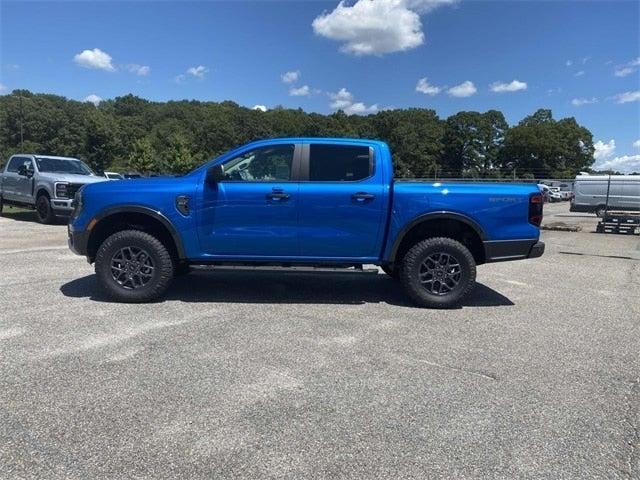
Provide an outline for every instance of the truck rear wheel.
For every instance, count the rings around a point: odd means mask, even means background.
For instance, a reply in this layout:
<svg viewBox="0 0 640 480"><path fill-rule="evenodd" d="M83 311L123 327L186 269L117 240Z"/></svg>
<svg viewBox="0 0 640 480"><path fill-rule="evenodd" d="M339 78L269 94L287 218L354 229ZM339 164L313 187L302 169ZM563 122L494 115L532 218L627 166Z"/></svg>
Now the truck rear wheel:
<svg viewBox="0 0 640 480"><path fill-rule="evenodd" d="M174 267L172 259L166 247L155 237L147 233L137 230L124 230L116 233L107 238L98 249L95 261L95 269L99 285L111 299L122 302L131 303L149 302L160 298L165 292L173 276Z"/></svg>
<svg viewBox="0 0 640 480"><path fill-rule="evenodd" d="M438 237L424 240L411 247L402 260L399 277L405 290L412 300L419 306L433 308L450 308L459 304L471 290L474 285L476 276L476 263L470 251L459 242L450 238Z"/></svg>

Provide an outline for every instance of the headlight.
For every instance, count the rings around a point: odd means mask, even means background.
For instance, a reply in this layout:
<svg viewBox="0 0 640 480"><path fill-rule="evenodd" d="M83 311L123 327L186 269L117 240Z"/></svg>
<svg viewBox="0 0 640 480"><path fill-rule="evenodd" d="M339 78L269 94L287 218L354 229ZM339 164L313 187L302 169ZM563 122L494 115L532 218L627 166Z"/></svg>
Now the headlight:
<svg viewBox="0 0 640 480"><path fill-rule="evenodd" d="M55 196L58 198L69 198L68 185L67 183L56 183L55 186Z"/></svg>
<svg viewBox="0 0 640 480"><path fill-rule="evenodd" d="M78 190L78 191L75 195L73 203L74 210L73 211L72 216L76 216L81 212L83 205L83 201L82 188Z"/></svg>

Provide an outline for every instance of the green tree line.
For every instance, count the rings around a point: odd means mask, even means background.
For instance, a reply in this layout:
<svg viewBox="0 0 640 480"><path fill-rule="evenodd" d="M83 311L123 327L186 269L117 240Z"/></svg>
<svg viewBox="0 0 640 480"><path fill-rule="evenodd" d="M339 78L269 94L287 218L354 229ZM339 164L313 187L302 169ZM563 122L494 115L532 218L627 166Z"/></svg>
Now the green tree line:
<svg viewBox="0 0 640 480"><path fill-rule="evenodd" d="M304 112L300 109L275 108L265 112L249 109L230 101L221 102L181 101L153 102L131 95L103 101L98 106L48 94L37 94L24 90L14 90L11 94L0 96L0 163L17 152L80 157L99 173L105 170L173 173L180 174L236 146L258 139L289 136L355 137L381 139L387 142L392 150L396 172L398 177L450 177L495 178L516 176L520 178L568 178L589 169L593 162L594 145L591 132L571 118L554 119L550 110L540 109L510 127L501 112L493 110L482 112L463 111L442 120L432 109L415 108L387 110L365 116L350 116L341 111L328 115Z"/></svg>

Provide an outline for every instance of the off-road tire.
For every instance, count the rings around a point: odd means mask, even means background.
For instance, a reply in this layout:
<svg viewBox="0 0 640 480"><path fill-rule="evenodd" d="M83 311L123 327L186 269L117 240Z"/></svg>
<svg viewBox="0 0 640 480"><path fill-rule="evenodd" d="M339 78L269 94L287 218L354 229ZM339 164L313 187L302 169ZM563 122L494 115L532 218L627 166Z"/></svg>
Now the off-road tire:
<svg viewBox="0 0 640 480"><path fill-rule="evenodd" d="M450 238L442 237L434 237L422 241L413 246L404 256L400 265L399 278L407 294L418 306L432 308L451 308L459 305L472 289L475 283L476 273L476 265L473 255L463 244ZM460 276L456 286L447 293L440 295L431 292L420 282L420 273L423 263L431 256L436 254L445 254L453 256L457 261L460 267Z"/></svg>
<svg viewBox="0 0 640 480"><path fill-rule="evenodd" d="M0 196L0 216L2 215L3 211L4 204L2 196Z"/></svg>
<svg viewBox="0 0 640 480"><path fill-rule="evenodd" d="M55 215L53 211L49 197L44 194L42 194L37 197L35 206L36 214L39 223L46 224L53 224L55 220Z"/></svg>
<svg viewBox="0 0 640 480"><path fill-rule="evenodd" d="M110 299L126 303L141 303L153 301L162 297L169 285L173 276L174 268L172 258L164 244L155 237L147 233L137 230L124 230L116 233L107 238L98 249L95 260L95 270L100 288ZM147 283L134 289L128 289L119 284L113 277L111 269L112 259L120 250L127 247L132 247L144 250L151 259L154 267L152 276Z"/></svg>

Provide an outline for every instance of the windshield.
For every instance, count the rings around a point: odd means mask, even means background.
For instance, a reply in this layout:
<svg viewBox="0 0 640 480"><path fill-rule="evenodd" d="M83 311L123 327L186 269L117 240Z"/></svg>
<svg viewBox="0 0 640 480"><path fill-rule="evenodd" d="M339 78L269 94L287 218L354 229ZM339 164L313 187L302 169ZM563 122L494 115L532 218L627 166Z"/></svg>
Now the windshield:
<svg viewBox="0 0 640 480"><path fill-rule="evenodd" d="M85 164L81 161L76 159L63 159L43 157L37 157L36 161L39 172L52 173L61 173L83 175L93 175L92 170Z"/></svg>

